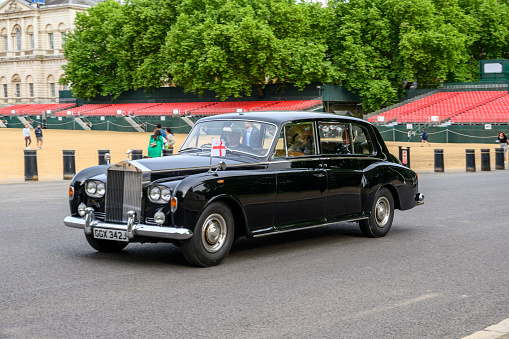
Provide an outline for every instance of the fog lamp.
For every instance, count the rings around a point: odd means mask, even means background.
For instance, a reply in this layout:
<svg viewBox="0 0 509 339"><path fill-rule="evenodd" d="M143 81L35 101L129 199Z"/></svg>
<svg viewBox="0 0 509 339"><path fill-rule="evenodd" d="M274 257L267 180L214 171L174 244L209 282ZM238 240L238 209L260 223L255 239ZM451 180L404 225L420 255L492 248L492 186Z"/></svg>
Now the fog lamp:
<svg viewBox="0 0 509 339"><path fill-rule="evenodd" d="M81 217L84 217L85 215L85 210L87 206L83 203L81 203L78 207L78 212Z"/></svg>
<svg viewBox="0 0 509 339"><path fill-rule="evenodd" d="M163 212L159 211L155 213L154 217L154 221L157 225L161 226L164 222L165 220L165 216Z"/></svg>

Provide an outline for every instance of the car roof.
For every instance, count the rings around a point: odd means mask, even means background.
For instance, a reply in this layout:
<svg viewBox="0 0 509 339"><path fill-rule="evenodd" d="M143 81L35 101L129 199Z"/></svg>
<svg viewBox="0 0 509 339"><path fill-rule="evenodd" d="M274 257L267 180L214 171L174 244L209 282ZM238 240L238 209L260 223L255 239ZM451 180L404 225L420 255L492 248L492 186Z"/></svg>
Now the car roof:
<svg viewBox="0 0 509 339"><path fill-rule="evenodd" d="M199 122L215 120L244 120L263 121L276 124L280 124L289 121L311 119L315 120L318 119L340 119L343 121L359 122L366 123L366 121L361 119L350 117L341 116L333 113L298 111L258 111L256 112L252 112L230 113L206 117L199 120Z"/></svg>

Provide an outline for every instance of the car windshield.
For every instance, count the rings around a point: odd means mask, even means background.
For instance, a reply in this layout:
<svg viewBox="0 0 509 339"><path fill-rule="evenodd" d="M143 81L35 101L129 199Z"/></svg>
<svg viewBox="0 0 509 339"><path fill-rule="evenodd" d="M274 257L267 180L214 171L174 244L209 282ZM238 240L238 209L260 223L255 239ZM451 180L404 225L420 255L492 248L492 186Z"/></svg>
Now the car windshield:
<svg viewBox="0 0 509 339"><path fill-rule="evenodd" d="M222 140L228 151L233 153L240 152L262 157L267 155L276 134L276 126L268 123L245 120L216 120L212 121L199 122L194 126L181 148L179 152L205 151L210 152L213 138Z"/></svg>

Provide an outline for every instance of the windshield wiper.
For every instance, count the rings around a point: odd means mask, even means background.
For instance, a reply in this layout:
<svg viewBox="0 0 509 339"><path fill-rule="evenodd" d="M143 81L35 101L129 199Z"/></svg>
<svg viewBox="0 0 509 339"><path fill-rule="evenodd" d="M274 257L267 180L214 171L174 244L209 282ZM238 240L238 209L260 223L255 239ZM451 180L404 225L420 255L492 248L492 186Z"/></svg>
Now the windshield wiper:
<svg viewBox="0 0 509 339"><path fill-rule="evenodd" d="M203 149L198 147L188 147L184 149L179 150L181 151L179 152L194 151L196 150L203 151Z"/></svg>

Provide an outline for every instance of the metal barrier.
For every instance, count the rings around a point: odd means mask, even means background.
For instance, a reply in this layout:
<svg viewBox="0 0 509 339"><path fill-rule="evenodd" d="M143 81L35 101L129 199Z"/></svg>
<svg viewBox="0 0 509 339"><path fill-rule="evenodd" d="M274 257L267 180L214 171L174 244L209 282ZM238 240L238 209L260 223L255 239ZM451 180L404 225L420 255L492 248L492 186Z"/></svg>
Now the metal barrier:
<svg viewBox="0 0 509 339"><path fill-rule="evenodd" d="M474 172L476 171L475 154L475 149L466 149L466 171L469 172Z"/></svg>
<svg viewBox="0 0 509 339"><path fill-rule="evenodd" d="M173 154L173 148L168 148L170 149L163 148L162 152L162 156L172 156Z"/></svg>
<svg viewBox="0 0 509 339"><path fill-rule="evenodd" d="M103 165L107 164L107 162L104 156L111 151L108 149L101 149L99 150L98 151L98 163L99 165Z"/></svg>
<svg viewBox="0 0 509 339"><path fill-rule="evenodd" d="M143 150L141 149L133 149L131 155L131 159L134 160L138 160L143 158Z"/></svg>
<svg viewBox="0 0 509 339"><path fill-rule="evenodd" d="M495 148L495 169L498 170L504 170L505 168L504 157L505 153L503 148Z"/></svg>
<svg viewBox="0 0 509 339"><path fill-rule="evenodd" d="M25 181L38 181L37 155L37 150L27 149L25 149L24 152L25 174Z"/></svg>
<svg viewBox="0 0 509 339"><path fill-rule="evenodd" d="M409 168L410 168L410 147L406 147L408 148L406 150L402 149L402 146L398 146L399 150L399 159L403 165Z"/></svg>
<svg viewBox="0 0 509 339"><path fill-rule="evenodd" d="M434 152L435 167L434 168L435 172L444 172L444 162L443 149L435 149Z"/></svg>
<svg viewBox="0 0 509 339"><path fill-rule="evenodd" d="M491 171L490 154L490 149L481 149L481 171Z"/></svg>
<svg viewBox="0 0 509 339"><path fill-rule="evenodd" d="M74 176L76 174L75 163L75 150L63 150L63 179L66 180L71 180Z"/></svg>

